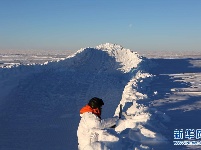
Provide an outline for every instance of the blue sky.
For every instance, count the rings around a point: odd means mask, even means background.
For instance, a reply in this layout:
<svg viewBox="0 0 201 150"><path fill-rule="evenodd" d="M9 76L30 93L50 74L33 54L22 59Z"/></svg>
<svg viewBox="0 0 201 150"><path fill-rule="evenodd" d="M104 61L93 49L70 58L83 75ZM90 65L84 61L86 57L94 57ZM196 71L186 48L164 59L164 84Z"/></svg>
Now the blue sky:
<svg viewBox="0 0 201 150"><path fill-rule="evenodd" d="M16 50L20 49L24 50L28 49L41 50L77 50L83 47L93 47L102 43L110 42L122 45L123 47L138 51L144 50L149 51L155 50L176 51L186 50L201 51L201 0L118 0L0 0L0 49L4 50L11 49Z"/></svg>

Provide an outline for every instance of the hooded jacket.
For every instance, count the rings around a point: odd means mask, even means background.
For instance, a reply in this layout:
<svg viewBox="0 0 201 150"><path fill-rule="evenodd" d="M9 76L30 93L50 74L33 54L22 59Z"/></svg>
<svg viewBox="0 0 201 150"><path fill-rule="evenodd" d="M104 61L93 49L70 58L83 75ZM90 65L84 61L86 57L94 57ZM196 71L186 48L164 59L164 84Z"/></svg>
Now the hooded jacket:
<svg viewBox="0 0 201 150"><path fill-rule="evenodd" d="M77 132L78 140L78 149L80 150L84 150L84 148L95 142L99 141L100 139L100 138L99 134L104 131L102 129L108 128L116 124L116 120L117 122L118 118L103 119L102 121L100 118L100 109L99 111L91 108L89 105L85 105L80 111L81 120L80 121Z"/></svg>

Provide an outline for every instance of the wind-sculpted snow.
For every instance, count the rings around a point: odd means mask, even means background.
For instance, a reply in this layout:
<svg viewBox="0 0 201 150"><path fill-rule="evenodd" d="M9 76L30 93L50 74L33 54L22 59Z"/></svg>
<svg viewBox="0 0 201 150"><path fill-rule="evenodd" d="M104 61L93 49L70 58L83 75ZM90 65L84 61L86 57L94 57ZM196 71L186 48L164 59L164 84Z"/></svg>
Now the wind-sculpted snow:
<svg viewBox="0 0 201 150"><path fill-rule="evenodd" d="M160 91L154 87L151 88L152 80L156 80L157 73L151 69L156 64L134 52L119 45L106 43L93 48L85 48L78 51L77 53L57 62L50 62L45 65L21 66L0 70L0 85L1 89L0 94L0 137L1 135L0 146L3 149L28 150L42 150L46 149L50 150L77 149L77 129L80 118L79 113L80 108L86 104L91 98L95 96L103 99L105 104L103 108L102 118L107 118L119 114L119 105L122 104L123 108L122 118L118 122L116 129L108 129L106 134L100 135L109 141L103 141L112 149L121 149L126 150L135 149L141 150L154 148L155 150L166 149L160 146L165 146L168 142L170 136L165 136L170 133L164 124L171 119L163 112L156 109L149 99L159 97ZM113 134L113 138L106 137L107 134ZM168 145L167 150L172 148Z"/></svg>

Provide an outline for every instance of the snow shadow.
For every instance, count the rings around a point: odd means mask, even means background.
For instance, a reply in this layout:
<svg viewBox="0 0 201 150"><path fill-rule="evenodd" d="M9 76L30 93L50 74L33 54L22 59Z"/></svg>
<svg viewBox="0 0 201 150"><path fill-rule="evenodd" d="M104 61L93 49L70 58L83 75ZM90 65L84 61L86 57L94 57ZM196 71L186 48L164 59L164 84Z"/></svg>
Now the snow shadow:
<svg viewBox="0 0 201 150"><path fill-rule="evenodd" d="M200 95L192 94L191 95L192 85L189 81L188 83L188 78L193 78L197 74L201 73L201 67L193 65L192 61L200 61L200 59L181 58L179 59L149 59L157 65L149 71L149 72L155 76L150 84L148 96L150 99L148 100L151 105L158 110L167 114L171 118L170 122L164 123L168 130L164 133L169 140L171 149L179 150L188 149L193 149L197 147L193 146L187 147L183 146L173 146L174 136L174 129L199 129L201 126L200 116L201 114L201 107L200 103L201 97ZM185 93L185 91L186 90L189 92Z"/></svg>

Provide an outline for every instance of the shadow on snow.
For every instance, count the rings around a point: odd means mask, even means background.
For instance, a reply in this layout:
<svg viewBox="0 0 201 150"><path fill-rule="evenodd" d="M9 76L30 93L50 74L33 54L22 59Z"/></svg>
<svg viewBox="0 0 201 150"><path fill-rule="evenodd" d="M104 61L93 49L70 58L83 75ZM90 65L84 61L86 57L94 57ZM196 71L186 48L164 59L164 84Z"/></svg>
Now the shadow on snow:
<svg viewBox="0 0 201 150"><path fill-rule="evenodd" d="M201 67L195 67L189 62L201 59L193 59L187 58L185 59L149 59L157 65L149 71L151 74L156 75L153 79L150 85L148 94L149 100L147 100L149 104L151 103L153 107L167 114L171 118L170 122L165 124L167 127L167 131L166 135L171 145L172 149L178 150L185 149L189 149L183 146L173 146L174 136L174 129L200 129L201 125L200 117L201 113L201 106L198 106L198 108L187 111L183 109L174 109L176 108L180 108L183 106L192 107L190 106L201 100L201 96L197 95L179 95L170 97L175 94L171 89L192 88L190 83L186 82L182 79L182 75L190 73L201 73ZM174 74L181 74L175 77ZM157 94L152 94L157 90ZM194 148L192 146L190 149ZM188 76L190 75L185 75Z"/></svg>

